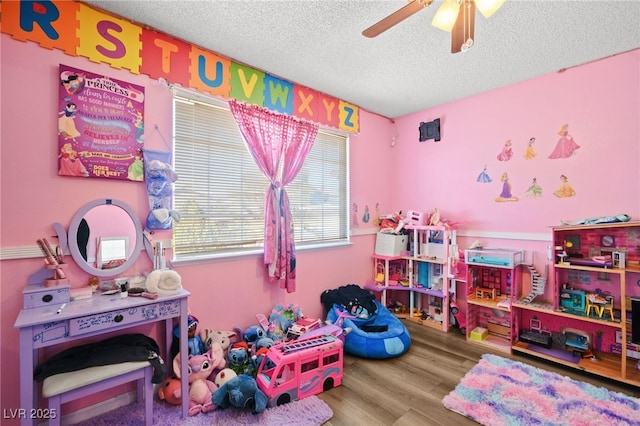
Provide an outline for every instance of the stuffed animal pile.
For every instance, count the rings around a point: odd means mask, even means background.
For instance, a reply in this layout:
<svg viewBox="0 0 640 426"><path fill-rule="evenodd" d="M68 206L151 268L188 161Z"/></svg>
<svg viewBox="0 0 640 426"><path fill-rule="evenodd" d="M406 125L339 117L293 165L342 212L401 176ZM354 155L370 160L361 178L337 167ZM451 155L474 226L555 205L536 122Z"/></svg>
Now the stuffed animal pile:
<svg viewBox="0 0 640 426"><path fill-rule="evenodd" d="M258 322L244 329L237 327L232 331L220 331L207 328L198 329L199 321L191 313L188 317L188 334L187 338L189 382L189 415L195 415L229 407L249 409L254 413L259 413L265 410L268 404L268 398L258 387L255 377L262 361L271 347L286 340L289 327L303 317L301 309L296 305L283 305L277 304L268 317L261 314L256 315ZM158 391L159 398L170 404L179 405L181 401L180 363L181 357L179 350L180 328L173 329L174 338L172 349L174 375L165 381Z"/></svg>

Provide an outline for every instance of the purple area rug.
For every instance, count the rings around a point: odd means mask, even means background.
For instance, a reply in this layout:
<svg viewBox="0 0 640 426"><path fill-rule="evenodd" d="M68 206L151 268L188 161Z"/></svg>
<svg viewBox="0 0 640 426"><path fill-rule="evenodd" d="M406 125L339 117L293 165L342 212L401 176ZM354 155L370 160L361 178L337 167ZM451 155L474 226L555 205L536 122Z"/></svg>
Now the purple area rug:
<svg viewBox="0 0 640 426"><path fill-rule="evenodd" d="M640 425L640 399L635 398L550 372L519 362L486 353L480 360L463 378L456 388L443 399L443 403L446 408L476 421L484 426L527 425L555 426L564 425L580 426L595 425L619 426L626 425Z"/></svg>
<svg viewBox="0 0 640 426"><path fill-rule="evenodd" d="M163 401L154 401L153 425L164 426L182 425L186 426L215 425L263 425L270 426L291 425L318 426L332 418L333 412L327 404L315 396L311 396L300 400L295 401L276 407L266 409L263 413L254 414L250 411L231 408L180 418L180 407L167 404ZM144 425L144 405L140 403L133 403L78 424L84 426L131 426Z"/></svg>

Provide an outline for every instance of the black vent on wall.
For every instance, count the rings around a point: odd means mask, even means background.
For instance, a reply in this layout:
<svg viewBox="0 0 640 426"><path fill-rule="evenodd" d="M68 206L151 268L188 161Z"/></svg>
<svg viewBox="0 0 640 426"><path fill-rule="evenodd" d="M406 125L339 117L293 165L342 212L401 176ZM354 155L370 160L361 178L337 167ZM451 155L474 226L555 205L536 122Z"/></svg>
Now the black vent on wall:
<svg viewBox="0 0 640 426"><path fill-rule="evenodd" d="M436 119L430 122L421 122L419 128L419 141L422 142L433 139L437 142L441 140L440 137L440 119Z"/></svg>

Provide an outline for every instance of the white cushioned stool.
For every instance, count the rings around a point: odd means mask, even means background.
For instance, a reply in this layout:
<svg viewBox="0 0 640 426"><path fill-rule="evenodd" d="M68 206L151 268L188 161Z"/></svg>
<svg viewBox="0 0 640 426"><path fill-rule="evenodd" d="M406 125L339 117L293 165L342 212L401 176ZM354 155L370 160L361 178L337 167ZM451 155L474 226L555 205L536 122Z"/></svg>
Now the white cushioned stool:
<svg viewBox="0 0 640 426"><path fill-rule="evenodd" d="M59 426L61 415L60 408L62 404L71 401L136 380L137 384L137 398L138 402L145 400L145 418L147 426L152 426L153 408L153 385L152 380L153 368L147 360L137 362L127 362L102 366L90 367L70 372L56 374L48 377L43 381L42 396L48 399L48 406L52 413L56 413L56 417L49 420L49 426Z"/></svg>

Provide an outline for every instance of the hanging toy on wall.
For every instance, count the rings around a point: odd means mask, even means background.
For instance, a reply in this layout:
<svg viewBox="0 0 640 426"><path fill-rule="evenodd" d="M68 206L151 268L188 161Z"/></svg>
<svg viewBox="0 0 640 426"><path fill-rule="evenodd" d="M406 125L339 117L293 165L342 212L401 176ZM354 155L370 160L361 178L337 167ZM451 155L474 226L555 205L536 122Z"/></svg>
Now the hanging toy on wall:
<svg viewBox="0 0 640 426"><path fill-rule="evenodd" d="M171 208L171 197L173 190L173 183L177 180L178 176L173 170L170 164L170 160L171 154L167 152L153 151L144 149L145 167L145 177L150 209L149 213L146 220L146 228L150 230L166 230L172 228L173 221L179 222L180 218L180 214Z"/></svg>

